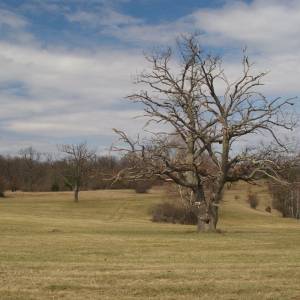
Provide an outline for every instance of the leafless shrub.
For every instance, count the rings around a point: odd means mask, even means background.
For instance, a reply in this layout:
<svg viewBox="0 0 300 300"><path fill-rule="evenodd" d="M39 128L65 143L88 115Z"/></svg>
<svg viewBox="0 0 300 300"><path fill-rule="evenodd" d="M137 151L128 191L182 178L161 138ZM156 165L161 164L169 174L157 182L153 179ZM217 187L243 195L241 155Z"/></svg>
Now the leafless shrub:
<svg viewBox="0 0 300 300"><path fill-rule="evenodd" d="M158 204L152 209L152 221L155 222L169 223L186 224L194 225L197 224L197 214L196 214L191 206L187 206L182 204L179 200L175 201L170 201Z"/></svg>
<svg viewBox="0 0 300 300"><path fill-rule="evenodd" d="M259 200L257 194L251 193L249 193L248 196L247 201L249 204L251 208L256 209L259 203Z"/></svg>
<svg viewBox="0 0 300 300"><path fill-rule="evenodd" d="M136 193L147 193L152 186L152 183L149 181L136 181L134 184L134 189Z"/></svg>
<svg viewBox="0 0 300 300"><path fill-rule="evenodd" d="M265 209L266 212L271 213L272 210L270 206L267 206Z"/></svg>

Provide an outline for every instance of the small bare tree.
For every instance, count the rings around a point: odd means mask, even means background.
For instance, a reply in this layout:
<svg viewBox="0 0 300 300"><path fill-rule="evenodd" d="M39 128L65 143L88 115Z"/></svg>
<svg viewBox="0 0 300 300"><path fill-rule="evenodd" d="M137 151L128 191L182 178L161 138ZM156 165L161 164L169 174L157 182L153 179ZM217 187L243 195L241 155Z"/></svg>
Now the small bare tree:
<svg viewBox="0 0 300 300"><path fill-rule="evenodd" d="M20 154L23 165L23 178L24 184L27 190L32 192L36 186L40 179L41 175L41 170L39 164L42 158L42 153L38 152L38 151L31 147L21 149L19 153Z"/></svg>
<svg viewBox="0 0 300 300"><path fill-rule="evenodd" d="M225 184L239 180L252 181L259 175L268 176L280 180L279 165L274 158L282 151L286 150L286 146L282 143L276 130L281 129L293 130L295 123L294 118L288 113L288 109L293 103L292 99L268 99L257 89L262 85L261 80L267 73L255 73L245 52L242 62L242 75L236 80L231 82L223 71L221 58L204 54L198 44L196 38L192 36L179 39L175 50L170 49L145 57L151 66L151 70L142 73L136 82L142 86L141 91L128 97L131 101L143 104L148 123L167 124L173 130L154 134L149 140L132 140L124 131L114 130L126 146L115 148L126 152L131 161L131 166L121 171L116 178L128 177L141 178L157 176L167 180L171 180L188 191L189 199L197 211L199 231L215 231L218 220L218 210ZM252 148L242 148L239 143L255 134L268 134L273 140L273 145L262 151Z"/></svg>
<svg viewBox="0 0 300 300"><path fill-rule="evenodd" d="M59 146L60 151L67 155L66 159L68 167L68 169L64 177L72 187L74 191L74 201L77 202L79 201L79 193L83 182L89 175L91 171L94 159L96 155L94 150L90 150L87 145L87 143L82 143L78 144L67 144Z"/></svg>

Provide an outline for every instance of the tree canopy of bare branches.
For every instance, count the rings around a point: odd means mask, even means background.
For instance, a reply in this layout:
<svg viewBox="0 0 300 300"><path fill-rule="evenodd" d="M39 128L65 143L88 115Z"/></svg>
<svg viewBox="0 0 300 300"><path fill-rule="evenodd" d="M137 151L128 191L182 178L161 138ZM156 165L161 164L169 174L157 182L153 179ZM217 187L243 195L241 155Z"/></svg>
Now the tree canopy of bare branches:
<svg viewBox="0 0 300 300"><path fill-rule="evenodd" d="M84 179L89 176L92 166L91 162L95 159L95 151L89 149L86 143L82 143L78 144L66 144L59 147L61 152L67 155L66 159L68 163L68 169L66 172L65 177L68 182L72 187L74 191L74 201L77 202L79 201L79 194L82 183Z"/></svg>
<svg viewBox="0 0 300 300"><path fill-rule="evenodd" d="M297 122L289 111L295 100L279 98L270 99L260 92L265 72L256 73L245 52L242 61L242 72L238 79L231 81L224 71L221 58L206 54L200 47L195 36L179 38L176 49L169 49L145 57L152 68L140 75L137 82L143 89L127 98L132 101L143 104L145 118L150 122L171 127L171 131L155 133L149 140L133 140L123 131L114 129L126 146L117 149L127 152L132 161L132 166L119 173L119 177L125 176L142 178L156 176L172 181L190 191L191 200L198 209L198 231L216 230L218 219L218 209L225 184L239 180L252 181L259 176L269 176L280 181L280 165L276 159L287 148L278 135L278 130L292 130ZM259 150L249 147L241 148L241 142L258 134L268 136L273 140L269 147Z"/></svg>

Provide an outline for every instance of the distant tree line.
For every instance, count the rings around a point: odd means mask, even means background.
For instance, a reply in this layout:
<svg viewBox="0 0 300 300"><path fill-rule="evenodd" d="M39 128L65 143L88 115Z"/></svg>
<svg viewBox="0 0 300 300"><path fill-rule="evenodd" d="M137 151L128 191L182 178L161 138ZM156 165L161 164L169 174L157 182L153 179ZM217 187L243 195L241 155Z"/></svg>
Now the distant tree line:
<svg viewBox="0 0 300 300"><path fill-rule="evenodd" d="M0 155L0 197L4 196L7 190L14 192L18 191L33 192L43 192L74 191L74 200L78 202L80 190L117 189L133 189L138 193L146 193L153 185L162 184L162 181L155 177L151 178L140 178L133 180L127 177L121 177L122 172L130 170L135 167L131 156L125 155L120 157L108 155L98 155L93 151L89 149L86 143L73 145L62 145L59 149L63 154L59 159L55 155L42 153L31 147L21 149L17 155L13 156L7 155L8 156ZM275 180L269 180L269 189L272 196L272 207L281 212L283 217L290 217L300 219L300 167L299 156L285 160L281 158L282 170L281 177L285 179L288 185L283 184ZM165 222L195 224L197 219L193 206L189 205L181 201L177 202L171 202L160 204L153 210L153 220ZM172 192L168 191L168 195L173 199L179 198ZM166 186L174 186L174 189L177 184L169 182ZM185 190L180 189L182 199L182 192Z"/></svg>
<svg viewBox="0 0 300 300"><path fill-rule="evenodd" d="M129 163L126 157L118 157L107 155L98 155L93 151L88 149L86 143L75 145L64 145L60 147L60 151L65 155L57 159L54 154L45 154L38 151L31 147L20 150L18 155L13 156L7 155L8 156L0 155L0 194L4 195L4 191L9 190L13 192L18 191L36 192L37 191L68 191L73 190L75 193L75 200L78 199L79 190L114 189L136 189L137 192L145 192L152 185L153 180L134 181L125 179L115 180L116 175L123 169L127 167Z"/></svg>

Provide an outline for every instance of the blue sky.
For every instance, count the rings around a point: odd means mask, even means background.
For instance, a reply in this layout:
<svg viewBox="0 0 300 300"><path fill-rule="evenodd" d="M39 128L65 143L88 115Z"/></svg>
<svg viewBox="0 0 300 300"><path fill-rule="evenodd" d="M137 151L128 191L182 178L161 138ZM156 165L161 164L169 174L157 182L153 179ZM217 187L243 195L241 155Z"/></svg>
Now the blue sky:
<svg viewBox="0 0 300 300"><path fill-rule="evenodd" d="M135 75L147 67L142 53L156 46L172 45L178 35L187 33L200 32L199 39L205 49L224 55L224 64L230 78L235 78L240 72L241 49L246 45L252 60L256 62L256 69L271 71L266 80L265 93L270 96L298 96L300 92L300 0L257 0L249 1L215 0L68 0L0 0L0 6L0 153L15 153L20 149L31 145L42 151L55 151L57 144L75 142L86 140L101 151L105 151L115 138L111 129L115 127L123 129L134 135L142 126L142 121L132 118L141 114L140 108L130 105L124 101L125 96L136 89L132 82Z"/></svg>

